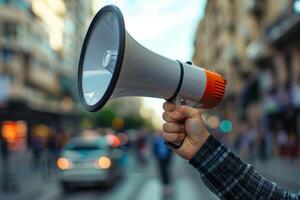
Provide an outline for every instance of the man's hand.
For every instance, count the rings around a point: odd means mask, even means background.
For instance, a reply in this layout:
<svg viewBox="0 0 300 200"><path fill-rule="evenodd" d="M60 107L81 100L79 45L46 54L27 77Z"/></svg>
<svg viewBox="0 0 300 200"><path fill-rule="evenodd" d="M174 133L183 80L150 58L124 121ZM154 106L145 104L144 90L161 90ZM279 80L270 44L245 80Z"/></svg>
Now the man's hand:
<svg viewBox="0 0 300 200"><path fill-rule="evenodd" d="M202 120L200 110L196 109L186 106L180 106L176 107L175 103L167 102L162 106L165 111L161 117L167 122L163 124L163 129L165 133L163 135L164 139L172 143L179 143L183 142L181 147L175 151L178 155L185 159L189 160L193 158L193 157L205 142L209 136L209 134Z"/></svg>

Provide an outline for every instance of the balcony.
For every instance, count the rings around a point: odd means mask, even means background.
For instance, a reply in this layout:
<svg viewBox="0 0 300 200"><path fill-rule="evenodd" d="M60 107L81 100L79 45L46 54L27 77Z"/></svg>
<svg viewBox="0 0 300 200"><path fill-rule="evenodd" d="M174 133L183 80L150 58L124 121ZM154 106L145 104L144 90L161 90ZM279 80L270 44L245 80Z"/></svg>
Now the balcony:
<svg viewBox="0 0 300 200"><path fill-rule="evenodd" d="M49 92L54 95L59 95L60 93L60 89L59 82L57 76L54 72L44 68L41 66L34 65L30 65L30 67L28 73L28 81L32 84L36 86L42 88L40 89L45 90Z"/></svg>
<svg viewBox="0 0 300 200"><path fill-rule="evenodd" d="M261 17L264 11L265 3L264 1L260 0L249 0L249 2L248 0L246 4L245 8L246 6L246 11L258 17Z"/></svg>
<svg viewBox="0 0 300 200"><path fill-rule="evenodd" d="M268 45L262 39L258 39L258 40L253 41L247 46L246 53L247 57L254 62L259 62L264 60L270 57L271 53L271 51Z"/></svg>
<svg viewBox="0 0 300 200"><path fill-rule="evenodd" d="M288 10L284 10L280 16L275 20L273 24L266 28L265 33L266 38L269 43L273 46L278 47L280 47L292 41L298 41L298 37L300 33L300 5L298 7L294 5L296 3L300 4L299 2L300 1L294 1L294 4L291 4L290 8Z"/></svg>

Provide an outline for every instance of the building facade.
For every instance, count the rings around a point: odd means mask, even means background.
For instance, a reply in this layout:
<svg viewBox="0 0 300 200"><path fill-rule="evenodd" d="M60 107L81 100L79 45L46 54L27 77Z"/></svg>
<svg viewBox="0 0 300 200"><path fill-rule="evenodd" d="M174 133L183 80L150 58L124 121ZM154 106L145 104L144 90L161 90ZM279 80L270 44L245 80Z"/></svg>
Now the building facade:
<svg viewBox="0 0 300 200"><path fill-rule="evenodd" d="M75 89L75 77L79 55L84 35L87 29L88 23L86 23L92 16L92 5L82 0L14 0L0 0L0 84L1 88L0 97L0 124L8 121L13 122L22 121L22 124L26 124L29 134L32 127L36 125L42 124L53 127L57 129L74 127L74 123L77 119L77 115L74 91Z"/></svg>
<svg viewBox="0 0 300 200"><path fill-rule="evenodd" d="M296 0L283 1L277 0L247 0L243 1L235 0L209 0L206 5L204 18L199 23L195 40L195 52L193 58L194 63L222 73L228 80L228 84L225 99L218 114L223 118L229 119L233 125L233 133L228 135L229 143L235 143L242 133L252 131L256 141L261 145L268 140L273 141L267 145L270 151L279 155L286 154L296 156L299 152L299 146L297 151L297 147L287 153L280 149L280 142L293 144L295 147L300 141L299 109L300 85L300 42L297 36L300 30L300 2Z"/></svg>

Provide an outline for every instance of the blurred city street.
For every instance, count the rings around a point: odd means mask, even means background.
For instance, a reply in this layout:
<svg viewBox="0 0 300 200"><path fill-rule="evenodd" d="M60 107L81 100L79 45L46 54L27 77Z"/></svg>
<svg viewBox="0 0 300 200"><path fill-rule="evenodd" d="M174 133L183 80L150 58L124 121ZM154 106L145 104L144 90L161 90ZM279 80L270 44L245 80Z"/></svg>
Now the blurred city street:
<svg viewBox="0 0 300 200"><path fill-rule="evenodd" d="M159 200L164 198L161 190L161 184L156 169L154 158L149 158L148 163L141 166L135 158L132 152L128 156L128 165L126 168L126 176L118 181L114 187L110 188L93 187L87 188L79 188L69 193L64 193L62 190L55 174L48 174L42 170L32 173L33 169L30 165L30 154L27 152L12 156L11 169L9 180L5 180L1 175L2 188L5 183L8 190L0 192L1 200L16 200L20 199L41 200L54 200L59 199L74 200L78 199L87 200L99 199L112 200L118 199L131 200ZM203 200L213 200L218 198L206 188L199 178L200 175L185 161L176 156L173 160L172 170L173 178L173 195L165 199L174 200L181 200L179 199L192 200L196 199ZM273 159L265 163L257 162L256 165L258 172L277 183L281 186L287 188L295 193L300 186L300 175L298 172L300 165L300 161L298 160L291 163L281 160Z"/></svg>
<svg viewBox="0 0 300 200"><path fill-rule="evenodd" d="M147 164L142 166L135 159L131 152L129 156L129 162L126 168L126 176L122 179L117 181L115 186L107 189L94 187L88 188L80 188L68 193L63 193L55 175L56 174L43 174L43 172L39 171L32 173L33 170L30 165L30 155L27 153L23 153L12 157L11 167L12 165L9 181L6 180L5 184L7 184L8 190L0 192L1 200L11 200L24 199L37 200L74 199L90 199L103 199L112 200L116 199L133 200L156 200L163 199L162 196L161 185L153 158L149 159ZM203 184L199 178L199 174L188 165L186 161L184 161L176 156L173 161L172 171L173 177L173 189L174 195L168 199L184 199L188 200L199 199L217 199ZM2 183L4 177L2 175L1 180Z"/></svg>
<svg viewBox="0 0 300 200"><path fill-rule="evenodd" d="M253 166L262 176L296 195L300 188L300 0L195 0L191 1L131 0L0 0L0 200L159 200L214 200L219 198L201 181L208 173L201 174L166 145L163 124L167 114L162 118L164 100L174 96L182 103L201 107L201 116L206 130L244 162ZM110 5L105 16L91 26L101 27L98 32L87 33L90 24L101 8L114 3L119 9ZM173 129L179 124L181 129L173 132L187 139L187 117L171 124ZM209 167L217 169L214 164L226 160L217 154ZM85 36L97 35L84 45ZM125 31L120 17L120 10L124 17ZM225 174L215 173L213 179ZM215 155L209 151L204 153ZM82 82L88 83L83 87Z"/></svg>

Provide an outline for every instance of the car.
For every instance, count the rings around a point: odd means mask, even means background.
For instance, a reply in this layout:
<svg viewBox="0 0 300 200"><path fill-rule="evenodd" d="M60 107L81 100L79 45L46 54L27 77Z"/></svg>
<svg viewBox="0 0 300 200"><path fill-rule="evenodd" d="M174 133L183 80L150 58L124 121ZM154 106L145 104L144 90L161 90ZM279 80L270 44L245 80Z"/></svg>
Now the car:
<svg viewBox="0 0 300 200"><path fill-rule="evenodd" d="M75 187L82 186L91 186L98 185L106 187L110 187L118 178L122 177L123 170L121 165L119 163L120 157L120 150L117 148L110 145L106 137L98 137L90 139L83 137L77 137L70 140L70 141L65 147L62 151L56 163L59 170L59 179L61 184L64 191L68 192Z"/></svg>

